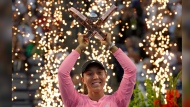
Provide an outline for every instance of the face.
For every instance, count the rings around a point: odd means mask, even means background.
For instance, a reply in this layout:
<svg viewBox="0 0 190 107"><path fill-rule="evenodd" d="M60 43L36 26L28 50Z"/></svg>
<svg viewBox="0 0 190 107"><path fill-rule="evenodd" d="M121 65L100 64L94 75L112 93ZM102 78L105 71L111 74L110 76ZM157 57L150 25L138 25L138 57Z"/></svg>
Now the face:
<svg viewBox="0 0 190 107"><path fill-rule="evenodd" d="M130 38L126 38L125 44L127 48L132 47L133 43L132 44L132 39Z"/></svg>
<svg viewBox="0 0 190 107"><path fill-rule="evenodd" d="M82 80L84 84L86 84L87 87L89 92L91 91L94 92L98 92L103 91L103 88L105 84L107 75L105 71L106 70L104 70L100 67L96 65L93 65L89 66L86 70L86 71L83 76Z"/></svg>

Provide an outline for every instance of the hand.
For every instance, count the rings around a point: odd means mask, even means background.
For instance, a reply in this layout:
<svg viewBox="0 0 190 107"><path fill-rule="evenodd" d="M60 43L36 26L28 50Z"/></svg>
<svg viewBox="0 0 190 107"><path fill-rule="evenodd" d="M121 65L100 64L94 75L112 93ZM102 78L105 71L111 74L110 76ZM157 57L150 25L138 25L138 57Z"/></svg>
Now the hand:
<svg viewBox="0 0 190 107"><path fill-rule="evenodd" d="M105 40L101 41L102 46L103 45L107 45L105 46L108 47L112 44L111 38L111 34L106 32L107 36ZM114 45L114 46L111 47L110 50L113 54L114 53L118 50L118 47Z"/></svg>
<svg viewBox="0 0 190 107"><path fill-rule="evenodd" d="M106 47L110 46L112 42L111 41L111 34L106 32L104 33L108 35L107 36L105 40L101 41L101 44L106 46Z"/></svg>
<svg viewBox="0 0 190 107"><path fill-rule="evenodd" d="M84 34L78 33L78 40L79 44L78 47L82 50L80 51L84 50L85 50L85 49L89 44L89 39L84 39L84 36L87 36Z"/></svg>

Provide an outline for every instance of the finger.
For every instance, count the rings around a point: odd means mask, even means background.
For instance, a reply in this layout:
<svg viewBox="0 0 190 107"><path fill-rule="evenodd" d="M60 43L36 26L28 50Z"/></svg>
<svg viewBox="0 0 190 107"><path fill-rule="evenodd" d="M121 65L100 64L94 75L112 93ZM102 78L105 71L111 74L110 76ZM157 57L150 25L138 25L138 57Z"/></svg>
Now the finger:
<svg viewBox="0 0 190 107"><path fill-rule="evenodd" d="M79 31L77 35L80 36L81 34Z"/></svg>
<svg viewBox="0 0 190 107"><path fill-rule="evenodd" d="M106 44L106 41L101 41L102 46L103 45Z"/></svg>
<svg viewBox="0 0 190 107"><path fill-rule="evenodd" d="M89 38L84 38L84 41L88 43L90 42Z"/></svg>
<svg viewBox="0 0 190 107"><path fill-rule="evenodd" d="M78 35L78 39L83 40L84 38L83 34L79 33Z"/></svg>
<svg viewBox="0 0 190 107"><path fill-rule="evenodd" d="M78 32L77 36L78 35L79 36L83 34L79 32Z"/></svg>
<svg viewBox="0 0 190 107"><path fill-rule="evenodd" d="M112 33L106 32L105 33L105 34L110 35Z"/></svg>
<svg viewBox="0 0 190 107"><path fill-rule="evenodd" d="M111 33L107 33L109 32L106 33L109 38L111 35Z"/></svg>
<svg viewBox="0 0 190 107"><path fill-rule="evenodd" d="M85 35L87 34L83 34L83 37L84 41L88 41L90 39L84 36L87 36Z"/></svg>
<svg viewBox="0 0 190 107"><path fill-rule="evenodd" d="M78 37L84 37L86 35L79 32L78 35Z"/></svg>
<svg viewBox="0 0 190 107"><path fill-rule="evenodd" d="M106 39L108 38L109 39L111 35L111 33L105 32L106 36L105 40L104 41L108 40Z"/></svg>

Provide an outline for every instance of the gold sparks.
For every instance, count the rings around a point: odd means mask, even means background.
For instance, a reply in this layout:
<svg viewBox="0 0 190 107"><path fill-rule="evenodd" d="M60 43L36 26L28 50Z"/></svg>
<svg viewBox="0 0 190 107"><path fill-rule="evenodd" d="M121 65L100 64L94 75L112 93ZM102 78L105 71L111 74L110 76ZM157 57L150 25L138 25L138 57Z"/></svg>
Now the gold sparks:
<svg viewBox="0 0 190 107"><path fill-rule="evenodd" d="M148 17L150 17L145 19L147 26L149 30L150 36L146 36L146 39L142 41L145 42L138 45L143 48L146 43L149 42L149 47L143 49L147 52L145 53L148 54L152 60L150 60L150 64L151 62L155 67L153 70L148 72L148 74L155 73L156 75L155 80L153 84L153 86L157 93L156 92L157 97L160 90L161 90L162 94L165 94L166 90L166 86L165 82L168 81L169 73L169 67L168 60L165 59L164 56L168 56L168 59L171 59L172 56L168 55L169 44L170 40L169 35L168 35L164 32L166 32L170 29L169 28L173 23L173 22L171 23L163 19L166 17L173 14L166 10L166 4L170 1L166 0L152 0L151 5L146 8ZM156 7L157 6L156 8L158 8L157 14L154 14L155 10L154 11L155 7L155 4L157 4ZM159 90L158 83L163 84L162 88L160 89ZM173 71L174 70L177 68L173 67ZM143 68L146 68L146 66L143 66ZM178 27L180 27L179 25Z"/></svg>

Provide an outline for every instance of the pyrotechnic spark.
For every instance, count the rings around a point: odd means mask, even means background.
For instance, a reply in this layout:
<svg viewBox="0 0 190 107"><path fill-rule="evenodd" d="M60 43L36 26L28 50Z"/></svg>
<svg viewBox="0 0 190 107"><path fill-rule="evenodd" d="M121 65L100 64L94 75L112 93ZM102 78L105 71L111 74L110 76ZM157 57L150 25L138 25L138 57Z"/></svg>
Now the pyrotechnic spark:
<svg viewBox="0 0 190 107"><path fill-rule="evenodd" d="M144 44L149 43L149 47L144 49L151 59L150 62L151 63L155 66L155 68L151 70L148 69L149 72L147 72L149 76L149 74L154 73L156 74L154 83L153 84L153 88L156 90L157 94L156 92L157 98L159 94L159 90L160 90L162 94L165 94L168 87L167 81L168 83L169 79L169 76L172 76L169 69L169 60L173 59L171 54L169 54L168 50L170 46L169 41L170 43L170 35L165 33L168 31L169 31L169 27L174 24L174 22L170 22L166 20L165 19L171 15L172 15L172 13L166 9L166 4L170 1L166 0L152 0L151 5L146 8L147 12L147 16L150 17L145 19L149 31L151 31L151 35L146 37L143 41L144 43ZM139 44L140 47L144 47L143 42ZM159 89L159 85L157 84L162 84L162 88L160 89ZM166 56L168 57L166 60L164 56ZM158 12L155 14L153 14L154 12ZM152 13L152 14L149 13L151 13L152 10ZM144 68L146 68L145 65ZM154 10L157 9L159 10Z"/></svg>

